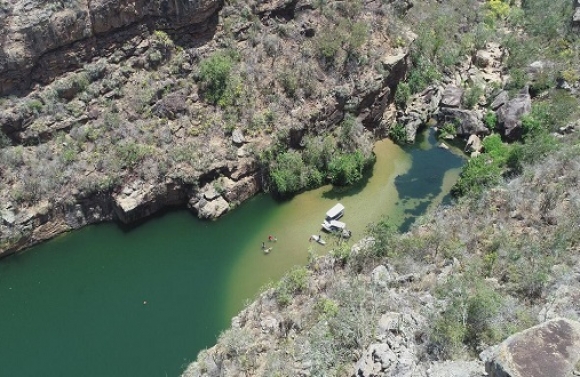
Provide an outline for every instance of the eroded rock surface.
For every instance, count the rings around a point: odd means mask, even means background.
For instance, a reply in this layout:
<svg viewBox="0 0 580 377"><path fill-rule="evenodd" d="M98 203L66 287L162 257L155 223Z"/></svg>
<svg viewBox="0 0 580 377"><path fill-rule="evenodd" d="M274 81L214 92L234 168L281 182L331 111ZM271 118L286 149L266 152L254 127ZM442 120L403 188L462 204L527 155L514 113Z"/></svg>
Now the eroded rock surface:
<svg viewBox="0 0 580 377"><path fill-rule="evenodd" d="M204 23L222 5L220 0L208 0L171 2L158 0L152 1L139 0L135 1L126 0L66 1L58 3L35 0L8 2L0 22L0 96L16 90L26 90L33 82L47 82L63 72L79 67L85 62L106 50L108 46L121 43L134 33L131 28L141 25L161 30L175 30L188 25Z"/></svg>
<svg viewBox="0 0 580 377"><path fill-rule="evenodd" d="M534 377L557 376L562 377L571 376L580 357L580 323L569 319L559 318L554 319L511 336L497 347L493 354L492 359L486 362L486 370L490 377Z"/></svg>

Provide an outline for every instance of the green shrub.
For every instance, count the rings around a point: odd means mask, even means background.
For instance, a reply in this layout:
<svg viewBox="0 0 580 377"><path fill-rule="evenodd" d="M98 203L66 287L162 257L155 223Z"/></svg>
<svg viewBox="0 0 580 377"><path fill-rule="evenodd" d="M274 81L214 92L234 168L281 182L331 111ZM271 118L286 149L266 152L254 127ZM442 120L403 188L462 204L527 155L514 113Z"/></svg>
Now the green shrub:
<svg viewBox="0 0 580 377"><path fill-rule="evenodd" d="M339 51L343 49L350 55L356 55L360 48L367 39L369 31L366 23L362 22L354 22L349 19L342 19L337 25L325 28L318 33L315 41L315 45L319 56L325 59L327 64L333 63Z"/></svg>
<svg viewBox="0 0 580 377"><path fill-rule="evenodd" d="M394 123L389 130L389 136L395 143L400 144L406 143L407 139L406 130L404 125L398 123Z"/></svg>
<svg viewBox="0 0 580 377"><path fill-rule="evenodd" d="M485 187L496 184L500 182L502 170L498 165L494 164L492 158L486 154L482 154L470 159L464 167L459 178L450 192L455 196L463 196L469 194L477 194L482 192Z"/></svg>
<svg viewBox="0 0 580 377"><path fill-rule="evenodd" d="M327 298L322 298L317 301L315 308L319 315L324 318L328 318L335 317L338 313L339 310L338 303L334 300Z"/></svg>
<svg viewBox="0 0 580 377"><path fill-rule="evenodd" d="M304 162L300 153L294 151L290 151L279 154L270 166L270 176L274 191L281 196L286 196L300 191L306 188L319 186L323 181L323 176L318 170L312 167L308 167Z"/></svg>
<svg viewBox="0 0 580 377"><path fill-rule="evenodd" d="M294 72L290 71L283 71L279 76L279 80L285 92L288 97L293 98L296 96L296 92L299 86L299 81L297 76Z"/></svg>
<svg viewBox="0 0 580 377"><path fill-rule="evenodd" d="M357 135L361 132L363 128L361 122L357 120L357 118L351 114L346 114L346 115L340 125L339 143L343 151L353 152L358 148L357 141Z"/></svg>
<svg viewBox="0 0 580 377"><path fill-rule="evenodd" d="M456 126L453 122L449 122L444 124L442 128L439 129L439 135L437 135L441 138L454 138L457 134Z"/></svg>
<svg viewBox="0 0 580 377"><path fill-rule="evenodd" d="M487 128L491 131L495 130L498 120L497 115L494 111L489 111L485 114L484 119L484 123Z"/></svg>
<svg viewBox="0 0 580 377"><path fill-rule="evenodd" d="M129 142L120 143L116 145L116 154L123 167L130 168L134 167L146 156L151 153L151 147L141 144L129 141Z"/></svg>
<svg viewBox="0 0 580 377"><path fill-rule="evenodd" d="M332 183L340 186L351 185L362 179L364 169L368 163L360 151L355 151L357 152L340 155L333 158L330 162L328 168L328 172Z"/></svg>
<svg viewBox="0 0 580 377"><path fill-rule="evenodd" d="M504 172L508 169L512 146L502 142L500 135L493 134L485 138L482 142L485 153L472 158L467 163L464 167L457 182L452 188L451 193L455 196L461 196L469 194L477 194L482 192L484 188L497 184L501 181Z"/></svg>
<svg viewBox="0 0 580 377"><path fill-rule="evenodd" d="M320 171L326 171L335 149L335 142L331 136L328 136L323 139L319 137L304 137L305 146L302 155L304 162L309 166L314 167Z"/></svg>
<svg viewBox="0 0 580 377"><path fill-rule="evenodd" d="M509 1L503 0L487 0L486 7L489 13L490 17L498 19L504 19L508 16L510 12L510 8Z"/></svg>
<svg viewBox="0 0 580 377"><path fill-rule="evenodd" d="M447 358L456 358L463 355L465 350L476 354L482 345L489 345L499 342L510 334L505 324L498 324L498 316L505 306L504 298L479 277L479 271L468 271L465 275L454 278L438 290L438 297L448 299L445 311L436 318L430 334L430 340L441 355Z"/></svg>
<svg viewBox="0 0 580 377"><path fill-rule="evenodd" d="M40 100L36 99L32 99L26 102L26 107L32 112L36 114L40 113L42 110L44 106L42 102Z"/></svg>
<svg viewBox="0 0 580 377"><path fill-rule="evenodd" d="M433 63L426 58L422 57L417 57L413 63L407 82L408 82L411 93L419 93L440 78L441 74Z"/></svg>
<svg viewBox="0 0 580 377"><path fill-rule="evenodd" d="M483 88L479 86L475 86L470 88L465 91L463 98L463 102L464 106L468 109L473 109L478 103L480 98L483 93Z"/></svg>
<svg viewBox="0 0 580 377"><path fill-rule="evenodd" d="M0 148L3 148L8 146L11 145L11 141L9 137L1 130L0 131Z"/></svg>
<svg viewBox="0 0 580 377"><path fill-rule="evenodd" d="M398 250L395 246L397 238L397 228L389 219L385 218L378 222L369 224L366 230L366 234L374 240L370 251L374 255L381 257L386 256L395 256Z"/></svg>
<svg viewBox="0 0 580 377"><path fill-rule="evenodd" d="M218 52L200 62L200 69L199 76L204 88L204 96L210 103L217 104L225 99L226 92L230 83L230 77L234 62L232 58L229 54Z"/></svg>
<svg viewBox="0 0 580 377"><path fill-rule="evenodd" d="M406 103L409 98L411 95L411 89L409 84L405 82L400 82L397 86L394 99L396 105L399 107L404 109L406 107Z"/></svg>
<svg viewBox="0 0 580 377"><path fill-rule="evenodd" d="M296 267L284 276L279 282L275 291L276 300L280 306L285 306L290 303L294 295L305 290L308 286L309 270L305 267Z"/></svg>

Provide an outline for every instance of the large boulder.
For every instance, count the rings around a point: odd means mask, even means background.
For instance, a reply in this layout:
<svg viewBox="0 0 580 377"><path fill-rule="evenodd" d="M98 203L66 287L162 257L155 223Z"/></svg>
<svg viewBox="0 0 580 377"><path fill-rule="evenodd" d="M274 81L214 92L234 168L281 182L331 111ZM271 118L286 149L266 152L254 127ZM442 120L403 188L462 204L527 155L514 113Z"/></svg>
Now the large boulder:
<svg viewBox="0 0 580 377"><path fill-rule="evenodd" d="M498 124L499 127L502 131L504 136L513 140L522 136L522 124L521 119L531 111L531 99L528 86L520 91L516 97L510 100L504 105L497 110Z"/></svg>
<svg viewBox="0 0 580 377"><path fill-rule="evenodd" d="M443 92L441 100L441 106L454 107L460 107L463 95L463 89L458 87L454 85L448 85Z"/></svg>
<svg viewBox="0 0 580 377"><path fill-rule="evenodd" d="M469 110L445 107L441 107L439 114L439 119L440 123L446 123L448 122L456 124L456 135L463 137L468 137L471 135L485 135L489 134L489 130L483 123L478 113L473 110Z"/></svg>
<svg viewBox="0 0 580 377"><path fill-rule="evenodd" d="M513 335L507 339L491 352L491 356L486 362L486 371L489 377L564 377L571 376L580 357L580 323L569 319L557 318Z"/></svg>

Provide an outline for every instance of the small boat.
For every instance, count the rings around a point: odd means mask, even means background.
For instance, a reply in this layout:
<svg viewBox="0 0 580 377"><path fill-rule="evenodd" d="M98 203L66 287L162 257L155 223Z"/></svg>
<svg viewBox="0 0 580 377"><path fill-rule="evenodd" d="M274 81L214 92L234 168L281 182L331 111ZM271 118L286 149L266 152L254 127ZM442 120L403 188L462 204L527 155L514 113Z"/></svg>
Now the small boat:
<svg viewBox="0 0 580 377"><path fill-rule="evenodd" d="M350 238L351 236L351 231L347 229L346 228L346 224L343 222L338 221L334 220L329 221L331 222L325 221L321 224L323 229L328 232L333 233L339 235L343 238Z"/></svg>
<svg viewBox="0 0 580 377"><path fill-rule="evenodd" d="M345 208L341 203L338 203L331 208L331 209L326 212L325 222L329 222L333 220L337 220L343 216Z"/></svg>
<svg viewBox="0 0 580 377"><path fill-rule="evenodd" d="M323 229L329 232L341 232L346 229L346 223L335 220L327 221L325 220L321 225Z"/></svg>
<svg viewBox="0 0 580 377"><path fill-rule="evenodd" d="M263 249L264 254L269 254L272 249L272 247L268 248Z"/></svg>
<svg viewBox="0 0 580 377"><path fill-rule="evenodd" d="M320 235L312 235L310 238L310 240L313 240L322 245L324 245L326 244L326 240L325 242Z"/></svg>

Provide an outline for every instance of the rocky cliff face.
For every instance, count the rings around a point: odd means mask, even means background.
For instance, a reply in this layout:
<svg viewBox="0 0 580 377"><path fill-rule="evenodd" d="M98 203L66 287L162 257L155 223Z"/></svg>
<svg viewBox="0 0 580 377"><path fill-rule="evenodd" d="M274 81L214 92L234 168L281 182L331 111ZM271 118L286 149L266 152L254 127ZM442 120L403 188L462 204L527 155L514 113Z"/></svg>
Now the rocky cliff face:
<svg viewBox="0 0 580 377"><path fill-rule="evenodd" d="M80 68L94 57L105 55L122 46L124 42L144 28L155 30L178 30L182 28L205 24L221 5L220 0L147 1L141 0L65 1L55 2L28 0L22 1L0 3L0 95L29 90L34 83L46 84L65 72Z"/></svg>
<svg viewBox="0 0 580 377"><path fill-rule="evenodd" d="M99 221L115 219L126 222L138 220L168 205L187 206L202 218L214 219L262 189L267 173L259 157L274 146L302 151L308 140L316 144L329 139L335 147L346 143L369 154L372 137L386 134L393 115L392 101L395 88L407 71L407 44L412 36L402 33L400 46L393 49L388 35L389 3L364 2L364 7L338 2L322 8L308 0L266 2L249 0L225 5L218 1L149 2L106 1L53 4L30 1L3 3L0 51L0 93L7 94L0 101L0 256L19 250L63 231ZM201 73L201 66L215 62L227 64L226 87L219 102L208 95L208 83ZM357 128L342 130L342 123L348 113L356 122Z"/></svg>

